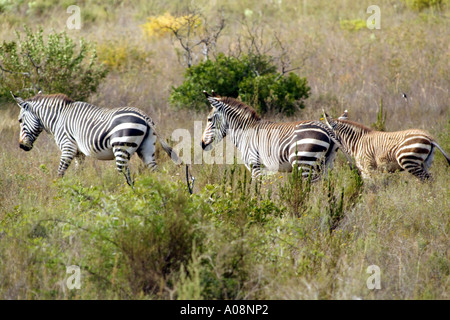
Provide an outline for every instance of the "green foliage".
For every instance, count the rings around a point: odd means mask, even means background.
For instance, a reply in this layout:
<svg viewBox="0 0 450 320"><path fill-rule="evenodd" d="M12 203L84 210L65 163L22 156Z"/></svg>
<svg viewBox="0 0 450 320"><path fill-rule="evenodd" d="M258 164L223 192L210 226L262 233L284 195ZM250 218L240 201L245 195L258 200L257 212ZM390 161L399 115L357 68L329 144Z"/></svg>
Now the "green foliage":
<svg viewBox="0 0 450 320"><path fill-rule="evenodd" d="M1 0L0 3L0 13L6 12L11 10L14 6L15 5L14 1L10 0Z"/></svg>
<svg viewBox="0 0 450 320"><path fill-rule="evenodd" d="M135 72L145 72L152 69L151 60L152 53L147 51L140 46L130 44L127 40L123 40L119 41L107 41L97 46L98 57L102 64L103 64L111 71L116 71L122 74L128 71Z"/></svg>
<svg viewBox="0 0 450 320"><path fill-rule="evenodd" d="M309 208L306 205L308 199L311 191L311 173L307 179L302 178L302 169L299 169L297 165L294 165L293 169L288 181L282 186L280 186L280 199L285 203L288 210L294 216L300 216L304 213L308 211Z"/></svg>
<svg viewBox="0 0 450 320"><path fill-rule="evenodd" d="M381 98L379 109L377 113L377 121L371 124L371 127L376 130L379 131L386 131L386 117L387 115L385 111L383 114L383 102Z"/></svg>
<svg viewBox="0 0 450 320"><path fill-rule="evenodd" d="M4 193L13 188L11 202L5 202L0 213L0 255L9 259L0 259L0 298L58 299L253 299L319 297L325 299L346 295L370 298L372 293L367 290L365 269L372 263L397 267L396 253L401 252L415 279L418 271L421 279L414 292L402 294L424 297L442 297L448 273L444 242L446 226L442 225L446 210L444 186L448 175L437 175L439 184L432 186L418 183L417 188L410 188L415 181L398 179L378 188L377 194L369 188L363 189L358 173L340 165L328 176L313 184L301 179L298 170L287 176L267 177L254 181L244 166L231 166L222 171L213 182L197 189L194 195L189 195L184 179L167 180L168 173L144 173L136 179L134 190L128 187L113 166L102 175L93 166L76 174L69 172L64 179L54 181L45 170L35 170L27 174L7 175L10 166L24 166L11 157L11 161L3 162L6 167L0 185ZM68 277L65 268L71 264L81 267L81 290L69 290L61 286ZM387 294L391 295L399 290L395 272L386 272ZM299 210L292 214L293 202L282 188L288 189L295 198L295 187L302 203ZM429 201L417 203L405 201L425 192L431 192ZM418 255L422 257L420 270L415 269ZM409 272L400 279L409 280ZM345 280L336 283L336 275ZM283 185L272 184L282 179ZM42 183L48 186L43 192Z"/></svg>
<svg viewBox="0 0 450 320"><path fill-rule="evenodd" d="M193 197L188 195L183 173L170 163L159 162L161 171L150 173L142 169L136 177L135 193L126 185L112 162L86 161L79 171L70 168L63 180L55 177L60 155L54 143L43 143L30 154L22 152L17 146L17 111L9 108L0 112L0 275L0 298L7 300L30 299L313 299L448 299L449 285L448 220L450 175L446 159L438 151L432 167L433 181L422 183L406 173L398 172L363 185L356 171L349 171L340 152L330 182L326 177L314 184L298 214L292 214L289 201L280 198L280 186L286 186L291 175L279 175L252 182L243 165L226 170L224 165L193 165L196 184ZM338 17L351 17L356 10L353 2L308 1L306 8L294 8L286 1L260 1L223 3L229 23L217 45L217 50L244 50L245 32L237 35L243 26L243 13L251 7L255 23L266 26L259 38L268 45L275 31L285 43L286 55L295 66L304 60L303 74L317 85L316 95L308 99L308 115L314 118L315 110L324 109L336 114L351 105L362 123L371 124L366 108L370 104L372 88L383 97L383 104L396 109L392 130L400 130L407 123L428 127L444 150L450 150L450 123L446 117L448 72L446 56L448 49L447 32L448 0L443 1L443 13L432 7L411 15L411 7L385 0L379 3L388 27L374 39L369 39L363 28L356 32L342 32ZM133 53L133 46L146 40L128 27L141 23L146 16L180 10L179 1L139 1L124 9L123 1L84 0L77 3L82 9L82 31L68 31L68 35L89 34L89 39L114 46L126 44L123 48L98 48L100 62L106 61L113 72L97 96L106 105L122 104L154 106L159 115L161 128L188 127L192 116L182 109L176 118L166 109L167 88L179 79L179 66L174 55L168 54L167 39L152 41L151 73L139 72L148 50L141 46ZM64 5L73 3L50 0L0 0L1 22L4 39L13 40L13 29L24 25L63 26L67 17ZM382 290L367 290L367 267L373 264L380 266L382 273ZM69 290L65 285L68 265L81 266L81 290ZM206 1L202 13L215 18L216 7ZM413 96L406 108L398 87ZM329 217L339 217L335 230L330 231ZM308 16L308 29L299 15ZM180 239L173 230L179 230L187 240ZM280 20L290 28L278 28ZM139 236L132 236L134 227ZM160 257L169 256L167 263Z"/></svg>
<svg viewBox="0 0 450 320"><path fill-rule="evenodd" d="M348 175L350 180L345 190L344 191L344 195L347 200L347 209L350 209L352 207L359 201L362 194L363 188L363 180L356 167L355 166Z"/></svg>
<svg viewBox="0 0 450 320"><path fill-rule="evenodd" d="M426 9L435 9L441 11L446 4L446 0L404 0L404 1L408 7L414 10L418 11L422 11Z"/></svg>
<svg viewBox="0 0 450 320"><path fill-rule="evenodd" d="M324 225L329 231L330 233L337 228L339 222L343 219L344 215L344 189L340 192L339 196L336 196L335 191L336 187L336 183L331 174L327 179L326 187L327 201L325 208L324 217L323 221Z"/></svg>
<svg viewBox="0 0 450 320"><path fill-rule="evenodd" d="M367 27L367 24L365 20L359 19L355 19L353 20L340 20L340 28L344 30L353 31L357 31L363 29Z"/></svg>
<svg viewBox="0 0 450 320"><path fill-rule="evenodd" d="M138 295L144 293L151 296L160 294L165 286L165 279L169 278L191 259L195 244L199 242L200 248L206 233L196 228L200 218L199 213L208 211L208 208L196 202L190 201L187 193L180 192L181 186L177 183L161 183L153 177L148 177L136 183L135 189L126 188L116 195L106 195L95 187L86 188L81 185L61 184L60 196L78 210L81 216L88 216L94 212L100 213L93 223L88 223L83 226L85 240L90 242L90 249L87 254L95 261L94 257L101 258L102 264L89 264L89 271L108 280L110 285L118 281L114 278L120 275L123 287L128 294ZM80 226L77 218L68 220L66 224L68 234L79 232Z"/></svg>
<svg viewBox="0 0 450 320"><path fill-rule="evenodd" d="M95 92L100 82L107 74L106 68L98 63L96 51L92 44L82 39L78 46L65 32L49 34L45 40L42 28L35 32L25 26L25 34L23 38L19 32L16 33L18 40L9 42L4 41L0 47L0 65L1 69L0 80L0 97L6 98L10 96L10 90L15 93L20 92L21 96L26 98L35 94L40 90L44 93L64 93L75 100L85 100L91 93Z"/></svg>
<svg viewBox="0 0 450 320"><path fill-rule="evenodd" d="M259 55L250 55L244 56L240 59L219 54L215 61L209 60L202 62L197 65L187 69L185 75L185 81L180 86L172 88L170 102L180 108L193 108L197 110L207 109L208 106L202 93L203 90L209 91L213 90L222 96L238 98L251 105L260 113L265 113L271 111L281 112L287 115L291 115L297 110L304 107L303 101L308 98L310 89L305 78L301 78L294 73L290 73L286 76L278 73L269 56Z"/></svg>
<svg viewBox="0 0 450 320"><path fill-rule="evenodd" d="M249 281L250 274L258 258L254 251L259 252L258 243L267 241L267 235L258 231L282 217L282 207L271 198L271 193L261 193L262 180L253 181L247 169L241 166L232 166L229 170L225 170L220 184L207 185L202 193L202 199L209 199L211 212L203 217L213 223L215 231L213 236L216 240L211 242L207 249L203 252L204 256L209 257L209 263L202 265L202 273L203 299L239 299L242 289L246 287Z"/></svg>
<svg viewBox="0 0 450 320"><path fill-rule="evenodd" d="M268 74L263 76L252 78L247 78L242 81L240 85L240 97L245 101L256 107L256 110L260 113L265 113L269 111L273 111L280 112L286 115L293 115L295 111L304 108L303 100L309 96L309 89L305 78L301 78L294 73L289 73L288 77L282 77L278 74Z"/></svg>

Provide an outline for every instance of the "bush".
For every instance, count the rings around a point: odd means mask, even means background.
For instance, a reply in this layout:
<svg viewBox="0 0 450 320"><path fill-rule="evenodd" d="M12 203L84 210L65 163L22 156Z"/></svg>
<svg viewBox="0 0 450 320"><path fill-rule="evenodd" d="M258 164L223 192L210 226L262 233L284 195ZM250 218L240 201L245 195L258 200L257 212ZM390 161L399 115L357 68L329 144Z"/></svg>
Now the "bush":
<svg viewBox="0 0 450 320"><path fill-rule="evenodd" d="M151 62L152 53L139 46L134 45L125 40L119 41L107 41L98 45L98 56L100 61L107 67L109 71L125 72L126 71L135 71L144 72L152 69Z"/></svg>
<svg viewBox="0 0 450 320"><path fill-rule="evenodd" d="M353 31L358 31L362 29L366 28L367 25L365 20L359 19L356 19L352 20L341 20L340 23L340 28L344 30Z"/></svg>
<svg viewBox="0 0 450 320"><path fill-rule="evenodd" d="M195 22L192 28L201 28L202 26L200 19L195 19L197 15L189 16L180 16L176 17L172 16L168 11L163 15L155 16L147 18L147 22L141 26L142 29L145 35L149 38L157 37L172 33L172 30L179 30L184 26L189 23L189 20L194 18Z"/></svg>
<svg viewBox="0 0 450 320"><path fill-rule="evenodd" d="M65 32L49 34L45 41L42 28L33 33L31 29L25 27L25 36L22 40L20 33L16 32L18 40L9 42L4 41L0 48L0 65L1 69L0 86L0 98L9 98L9 91L18 92L25 98L36 94L40 91L44 93L63 93L77 100L85 100L91 93L95 92L100 82L107 74L106 68L98 63L96 51L92 44L82 39L78 48L74 42Z"/></svg>
<svg viewBox="0 0 450 320"><path fill-rule="evenodd" d="M442 10L445 4L445 1L441 0L404 0L404 1L408 7L416 11L423 11L423 10L431 8L440 11Z"/></svg>
<svg viewBox="0 0 450 320"><path fill-rule="evenodd" d="M297 110L304 107L303 100L308 98L310 89L305 78L301 78L294 73L290 73L286 76L278 73L269 56L261 55L248 55L239 59L219 54L215 61L209 60L187 69L184 82L178 87L172 89L170 100L172 104L180 108L193 108L198 110L210 108L209 107L202 93L203 89L207 91L213 90L221 95L236 98L240 97L244 102L252 105L258 112L263 113L271 111L281 112L287 115L291 115Z"/></svg>
<svg viewBox="0 0 450 320"><path fill-rule="evenodd" d="M380 103L379 110L377 113L377 121L371 124L371 126L374 130L381 131L386 131L386 112L383 112L383 102L381 98Z"/></svg>
<svg viewBox="0 0 450 320"><path fill-rule="evenodd" d="M311 192L311 173L307 179L303 179L302 172L303 172L301 168L299 169L297 165L294 165L292 172L289 176L289 180L285 184L280 186L280 198L286 206L286 208L292 216L300 217L304 212L307 212L310 208L306 206L308 200Z"/></svg>
<svg viewBox="0 0 450 320"><path fill-rule="evenodd" d="M86 187L79 183L59 181L60 197L70 203L68 210L76 210L80 214L64 223L68 234L79 233L86 249L85 254L92 262L86 266L91 274L95 275L101 280L99 283L117 292L121 296L146 294L153 297L160 295L170 286L171 278L177 274L182 265L186 265L191 258L196 246L201 252L205 233L198 229L201 214L209 210L207 204L192 201L187 191L180 192L185 185L181 183L162 183L152 175L137 181L135 189L125 188L116 196L94 186ZM86 222L88 218L96 221ZM120 282L116 277L120 276Z"/></svg>

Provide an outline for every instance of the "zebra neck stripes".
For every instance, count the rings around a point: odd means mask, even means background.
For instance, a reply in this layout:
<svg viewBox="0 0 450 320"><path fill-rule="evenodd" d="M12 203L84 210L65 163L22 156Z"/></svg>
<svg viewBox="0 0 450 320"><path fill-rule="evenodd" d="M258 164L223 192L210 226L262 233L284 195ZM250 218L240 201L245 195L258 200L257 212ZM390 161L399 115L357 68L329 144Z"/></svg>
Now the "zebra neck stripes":
<svg viewBox="0 0 450 320"><path fill-rule="evenodd" d="M346 120L335 120L337 121L330 120L331 127L335 133L341 143L344 150L351 155L354 156L358 149L358 145L361 141L362 137L372 132L373 130L358 123Z"/></svg>
<svg viewBox="0 0 450 320"><path fill-rule="evenodd" d="M117 170L125 175L128 184L132 185L128 164L132 155L136 152L145 164L152 169L156 168L155 153L155 143L158 139L163 148L175 162L179 162L178 156L159 136L154 128L154 123L145 113L138 109L129 107L112 109L105 109L83 102L75 102L63 95L39 95L25 101L15 96L15 98L21 108L19 119L21 123L21 138L20 142L21 148L27 151L31 150L34 142L43 129L54 135L55 140L61 151L61 156L58 174L62 177L73 159L81 154L103 160L115 160Z"/></svg>
<svg viewBox="0 0 450 320"><path fill-rule="evenodd" d="M436 147L442 152L450 165L450 158L437 143L427 132L417 129L413 129L395 132L385 132L375 131L354 122L342 120L336 120L326 115L326 122L333 130L343 146L345 151L349 153L355 157L357 167L359 168L364 178L370 178L375 170L382 171L393 172L397 170L406 170L417 177L423 180L431 177L428 170L431 165Z"/></svg>
<svg viewBox="0 0 450 320"><path fill-rule="evenodd" d="M291 171L293 166L296 165L303 170L303 176L307 177L311 174L314 180L318 180L318 174L324 165L331 168L337 149L337 142L332 131L319 121L303 121L287 123L277 123L261 119L252 108L232 98L206 95L213 109L208 117L208 123L202 137L202 146L204 150L210 150L213 145L228 135L230 139L241 152L243 161L248 169L252 171L253 178L259 176L262 168L272 171Z"/></svg>

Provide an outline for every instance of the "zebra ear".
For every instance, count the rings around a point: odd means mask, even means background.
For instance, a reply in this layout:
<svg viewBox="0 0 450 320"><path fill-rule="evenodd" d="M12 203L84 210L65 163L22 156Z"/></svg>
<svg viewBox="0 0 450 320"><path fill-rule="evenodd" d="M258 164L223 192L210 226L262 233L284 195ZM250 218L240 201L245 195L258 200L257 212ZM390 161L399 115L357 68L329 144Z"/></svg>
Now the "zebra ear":
<svg viewBox="0 0 450 320"><path fill-rule="evenodd" d="M212 90L212 94L207 93L205 90L203 92L205 95L208 101L211 105L212 108L216 107L212 104L215 102L217 102L219 96L213 91Z"/></svg>
<svg viewBox="0 0 450 320"><path fill-rule="evenodd" d="M14 99L18 105L18 106L22 108L22 106L24 102L24 100L18 96L15 96L12 92L11 90L10 92L11 94Z"/></svg>
<svg viewBox="0 0 450 320"><path fill-rule="evenodd" d="M329 122L328 119L329 121L329 115L323 110L322 109L323 113L323 120L325 120L325 124L326 123L328 127L332 128L332 127Z"/></svg>

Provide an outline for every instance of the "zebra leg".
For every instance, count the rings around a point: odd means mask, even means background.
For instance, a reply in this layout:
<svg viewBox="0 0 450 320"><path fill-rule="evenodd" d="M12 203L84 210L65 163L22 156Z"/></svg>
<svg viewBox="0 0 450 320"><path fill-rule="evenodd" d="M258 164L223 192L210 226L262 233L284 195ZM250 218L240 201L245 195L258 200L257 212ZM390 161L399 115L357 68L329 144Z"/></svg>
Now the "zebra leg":
<svg viewBox="0 0 450 320"><path fill-rule="evenodd" d="M370 172L366 170L360 170L361 175L364 181L365 180L372 180L372 176Z"/></svg>
<svg viewBox="0 0 450 320"><path fill-rule="evenodd" d="M431 178L431 176L427 171L423 163L409 162L405 162L407 163L401 166L410 173L417 177L422 181L427 180Z"/></svg>
<svg viewBox="0 0 450 320"><path fill-rule="evenodd" d="M254 162L256 163L245 163L246 168L250 171L252 175L252 179L254 180L260 176L261 174L261 164L258 162Z"/></svg>
<svg viewBox="0 0 450 320"><path fill-rule="evenodd" d="M301 158L302 157L298 156L296 157L290 157L292 169L293 167L297 165L297 170L302 172L301 173L303 178L308 179L310 175L312 180L310 181L315 182L320 179L320 171L317 165L316 164L309 161L305 161L309 163L302 162Z"/></svg>
<svg viewBox="0 0 450 320"><path fill-rule="evenodd" d="M429 168L430 168L433 161L435 152L436 150L433 144L432 143L430 152L426 159L424 161L424 168L427 172Z"/></svg>
<svg viewBox="0 0 450 320"><path fill-rule="evenodd" d="M320 178L320 171L314 166L303 164L299 163L299 164L295 161L293 161L293 168L295 164L296 165L297 165L299 172L300 170L302 174L302 178L307 179L311 176L311 182L315 182L319 180Z"/></svg>
<svg viewBox="0 0 450 320"><path fill-rule="evenodd" d="M127 165L126 170L123 170L123 172L125 176L127 183L130 187L134 188L134 183L131 178L130 173L129 167Z"/></svg>
<svg viewBox="0 0 450 320"><path fill-rule="evenodd" d="M135 150L135 148L125 145L127 144L122 144L113 147L113 151L116 161L116 167L119 172L124 174L125 177L128 184L132 187L133 187L133 182L130 175L129 166L129 161L131 157Z"/></svg>
<svg viewBox="0 0 450 320"><path fill-rule="evenodd" d="M78 170L84 162L85 161L85 157L86 157L83 153L79 152L78 151L74 158L75 162L75 165Z"/></svg>
<svg viewBox="0 0 450 320"><path fill-rule="evenodd" d="M257 179L261 174L261 166L259 163L252 166L252 179Z"/></svg>
<svg viewBox="0 0 450 320"><path fill-rule="evenodd" d="M61 152L62 152L60 160L60 162L58 170L58 175L59 177L63 177L65 173L65 172L71 163L73 159L76 155L78 151L76 145L72 143L65 143L61 148Z"/></svg>
<svg viewBox="0 0 450 320"><path fill-rule="evenodd" d="M151 169L152 171L156 169L157 165L155 159L155 149L156 149L155 145L157 138L154 132L150 130L145 138L137 150L137 153L141 160L143 161L147 168Z"/></svg>
<svg viewBox="0 0 450 320"><path fill-rule="evenodd" d="M365 180L371 180L373 179L372 175L374 171L375 171L377 167L375 162L369 157L360 157L362 156L355 158L356 166L364 181Z"/></svg>

